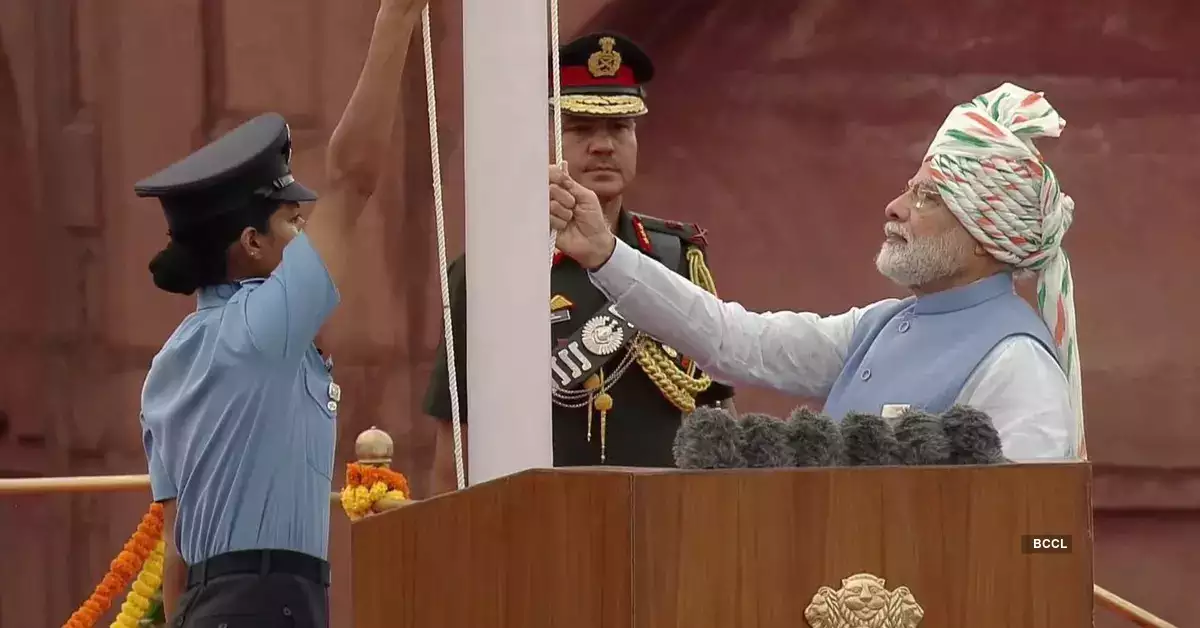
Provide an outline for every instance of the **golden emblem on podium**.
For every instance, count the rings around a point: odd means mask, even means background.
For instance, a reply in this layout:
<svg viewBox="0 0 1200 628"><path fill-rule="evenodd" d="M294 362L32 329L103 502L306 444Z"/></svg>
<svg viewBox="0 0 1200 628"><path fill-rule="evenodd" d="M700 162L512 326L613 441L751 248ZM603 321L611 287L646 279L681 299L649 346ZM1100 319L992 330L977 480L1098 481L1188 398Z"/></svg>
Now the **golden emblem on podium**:
<svg viewBox="0 0 1200 628"><path fill-rule="evenodd" d="M842 587L837 590L824 586L817 591L803 615L811 628L917 628L924 616L924 612L908 588L903 585L891 591L887 590L885 580L870 573L858 573L842 580Z"/></svg>
<svg viewBox="0 0 1200 628"><path fill-rule="evenodd" d="M595 77L615 76L621 65L621 54L614 51L615 41L614 37L601 37L599 41L602 50L592 53L588 60L588 68L591 75Z"/></svg>

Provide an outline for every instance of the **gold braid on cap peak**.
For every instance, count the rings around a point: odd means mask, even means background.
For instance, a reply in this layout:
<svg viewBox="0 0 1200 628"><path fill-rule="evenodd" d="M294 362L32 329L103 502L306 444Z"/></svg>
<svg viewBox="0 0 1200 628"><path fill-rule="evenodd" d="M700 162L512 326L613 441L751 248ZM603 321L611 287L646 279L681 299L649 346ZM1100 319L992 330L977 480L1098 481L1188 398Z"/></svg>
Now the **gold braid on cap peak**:
<svg viewBox="0 0 1200 628"><path fill-rule="evenodd" d="M697 368L694 361L688 360L686 371L673 358L675 351L646 336L642 336L636 349L638 364L669 401L683 412L693 412L696 406L696 397L712 385L712 380L707 374L695 375ZM698 246L689 246L686 253L689 269L689 277L692 282L715 296L717 295L715 282L705 262L703 253Z"/></svg>
<svg viewBox="0 0 1200 628"><path fill-rule="evenodd" d="M560 105L562 110L573 114L589 116L636 116L646 114L648 110L642 97L630 95L619 95L572 94L560 96Z"/></svg>

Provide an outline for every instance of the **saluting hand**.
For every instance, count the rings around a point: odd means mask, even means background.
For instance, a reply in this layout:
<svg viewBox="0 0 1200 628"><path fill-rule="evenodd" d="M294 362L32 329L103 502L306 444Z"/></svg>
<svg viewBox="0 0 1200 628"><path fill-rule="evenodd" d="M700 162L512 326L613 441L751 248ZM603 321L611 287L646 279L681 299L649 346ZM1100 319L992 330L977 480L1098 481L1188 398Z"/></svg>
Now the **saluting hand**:
<svg viewBox="0 0 1200 628"><path fill-rule="evenodd" d="M611 255L615 247L615 237L609 228L599 201L595 193L572 179L562 168L551 164L549 168L549 198L550 228L556 232L556 244L559 250L576 260L583 268L594 269L604 264Z"/></svg>

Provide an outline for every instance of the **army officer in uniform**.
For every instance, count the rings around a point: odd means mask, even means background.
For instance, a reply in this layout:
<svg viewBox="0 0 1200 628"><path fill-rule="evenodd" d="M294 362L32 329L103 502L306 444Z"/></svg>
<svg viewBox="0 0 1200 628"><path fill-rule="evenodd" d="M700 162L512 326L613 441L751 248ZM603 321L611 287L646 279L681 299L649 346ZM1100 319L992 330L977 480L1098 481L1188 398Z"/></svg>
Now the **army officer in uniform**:
<svg viewBox="0 0 1200 628"><path fill-rule="evenodd" d="M278 114L262 114L135 186L138 195L160 199L171 240L149 265L156 286L173 294L197 294L197 308L180 323L153 360L142 393L142 428L154 500L164 503L168 548L163 588L171 626L242 628L275 626L324 627L329 623L327 553L337 414L341 393L332 376L332 364L315 348L314 339L340 300L337 286L348 273L344 258L355 225L377 183L389 145L404 58L424 0L383 0L362 75L328 146L327 190L306 222L298 204L317 199L291 175L292 139L286 121Z"/></svg>
<svg viewBox="0 0 1200 628"><path fill-rule="evenodd" d="M591 284L586 271L568 257L554 255L548 304L551 323L550 359L553 376L553 451L555 466L599 465L673 467L671 446L683 414L700 405L729 404L733 389L711 380L685 356L643 334L610 311L605 297ZM653 78L654 67L646 53L631 41L615 33L594 33L574 40L560 50L564 158L574 175L602 199L610 228L621 239L709 291L716 290L705 263L706 243L703 230L697 226L633 212L622 202L637 170L637 119L646 114L645 85ZM445 346L441 344L426 397L426 412L439 421L433 477L435 493L455 489L449 382ZM448 269L461 419L467 421L466 374L466 286L464 257L457 258Z"/></svg>

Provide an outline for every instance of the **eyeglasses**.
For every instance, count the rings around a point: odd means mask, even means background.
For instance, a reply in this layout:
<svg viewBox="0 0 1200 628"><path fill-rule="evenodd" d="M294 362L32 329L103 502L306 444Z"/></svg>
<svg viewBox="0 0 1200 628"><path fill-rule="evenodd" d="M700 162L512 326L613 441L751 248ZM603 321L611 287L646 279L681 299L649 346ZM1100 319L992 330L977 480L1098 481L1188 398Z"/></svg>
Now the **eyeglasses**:
<svg viewBox="0 0 1200 628"><path fill-rule="evenodd" d="M906 186L905 194L909 196L913 203L914 208L919 210L929 206L935 206L942 201L940 194L935 186L931 183L925 182L921 182L916 184L910 183Z"/></svg>

